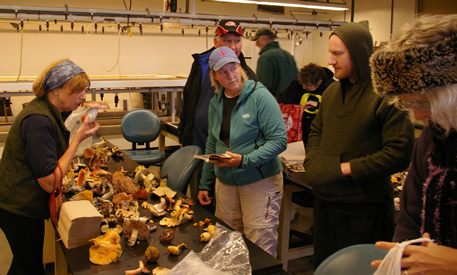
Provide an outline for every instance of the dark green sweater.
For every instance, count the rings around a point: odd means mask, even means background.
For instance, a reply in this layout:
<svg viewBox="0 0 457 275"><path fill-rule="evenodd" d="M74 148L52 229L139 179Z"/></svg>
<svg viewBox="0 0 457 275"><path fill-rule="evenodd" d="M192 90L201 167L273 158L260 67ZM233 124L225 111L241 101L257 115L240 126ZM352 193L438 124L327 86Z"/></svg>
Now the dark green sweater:
<svg viewBox="0 0 457 275"><path fill-rule="evenodd" d="M28 116L36 114L47 116L55 126L57 135L57 139L56 150L58 158L62 156L68 147L69 133L61 119L61 115L55 106L50 103L47 97L33 99L18 115L10 129L8 135L5 145L0 166L0 208L17 215L33 218L45 219L49 217L49 213L48 202L50 195L41 188L36 178L34 177L30 168L26 163L25 156L25 142L21 134L21 122Z"/></svg>
<svg viewBox="0 0 457 275"><path fill-rule="evenodd" d="M298 76L298 70L293 56L288 52L280 48L278 42L276 41L268 44L260 50L260 55L257 66L256 73L259 80L275 97L283 88L287 87L290 82Z"/></svg>
<svg viewBox="0 0 457 275"><path fill-rule="evenodd" d="M357 44L345 43L352 57L353 64L357 64L358 69L354 69L356 76L356 83L351 83L346 79L332 83L323 95L320 110L313 121L309 137L305 164L306 172L305 179L307 183L311 185L316 196L327 202L335 203L338 209L345 212L358 211L355 215L362 214L363 209L370 210L363 206L371 203L375 204L385 202L393 197L393 187L390 180L390 174L404 170L409 166L414 140L414 130L407 113L400 110L375 94L370 77L368 59L372 52L372 46L371 35L365 37L362 28L355 30L343 26L334 35L341 36L343 41L347 40L348 36L357 35L357 39L349 39ZM344 162L349 162L352 170L352 177L347 178L343 176L340 166Z"/></svg>

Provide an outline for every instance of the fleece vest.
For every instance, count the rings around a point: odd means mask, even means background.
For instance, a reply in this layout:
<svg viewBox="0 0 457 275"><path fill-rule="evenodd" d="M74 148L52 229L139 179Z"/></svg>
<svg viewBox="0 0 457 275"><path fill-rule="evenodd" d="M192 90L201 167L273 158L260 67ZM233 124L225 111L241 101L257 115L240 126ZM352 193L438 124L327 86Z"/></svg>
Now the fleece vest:
<svg viewBox="0 0 457 275"><path fill-rule="evenodd" d="M25 160L25 142L21 134L21 125L23 120L30 115L44 115L50 119L56 130L56 150L58 158L62 156L68 147L69 133L65 126L60 113L54 105L45 97L40 97L33 100L20 112L10 129L4 149L0 166L0 208L17 215L33 218L45 219L49 217L48 199L50 195L41 188L37 180L32 173L31 169L27 164Z"/></svg>

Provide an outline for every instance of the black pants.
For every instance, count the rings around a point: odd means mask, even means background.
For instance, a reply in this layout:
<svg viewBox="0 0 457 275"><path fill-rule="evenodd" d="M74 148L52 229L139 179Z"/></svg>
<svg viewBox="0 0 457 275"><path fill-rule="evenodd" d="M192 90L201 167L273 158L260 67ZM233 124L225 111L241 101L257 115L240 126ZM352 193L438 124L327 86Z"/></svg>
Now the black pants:
<svg viewBox="0 0 457 275"><path fill-rule="evenodd" d="M374 209L378 206L377 213L362 215L363 210L353 215L340 211L345 207L343 203L339 209L329 205L325 202L315 196L314 205L314 219L315 221L313 234L314 248L314 267L317 268L328 256L341 249L352 245L368 243L374 243L378 241L392 241L394 230L394 216L393 199L376 205L370 204L360 207L367 209Z"/></svg>
<svg viewBox="0 0 457 275"><path fill-rule="evenodd" d="M202 173L203 163L205 162L201 161L200 162L196 168L190 180L190 184L191 198L195 203L201 206L213 214L215 213L215 201L216 199L214 195L215 184L214 182L211 186L211 190L209 191L209 195L212 199L212 203L208 205L202 206L204 205L201 205L198 199L199 186Z"/></svg>
<svg viewBox="0 0 457 275"><path fill-rule="evenodd" d="M10 245L13 255L13 259L7 275L36 275L45 274L43 262L44 225L44 220L28 218L10 213L0 208L0 227L3 231Z"/></svg>

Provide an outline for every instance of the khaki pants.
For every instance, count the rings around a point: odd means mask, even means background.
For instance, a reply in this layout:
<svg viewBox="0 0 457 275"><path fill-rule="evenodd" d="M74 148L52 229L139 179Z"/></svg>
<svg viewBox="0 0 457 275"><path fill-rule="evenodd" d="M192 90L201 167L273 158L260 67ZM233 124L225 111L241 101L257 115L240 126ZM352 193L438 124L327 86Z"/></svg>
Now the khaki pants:
<svg viewBox="0 0 457 275"><path fill-rule="evenodd" d="M215 193L217 202L215 215L230 226L243 234L250 240L270 254L275 257L277 245L280 208L283 192L283 176L281 172L273 176L254 183L242 186L234 186L225 184L216 179L216 184Z"/></svg>

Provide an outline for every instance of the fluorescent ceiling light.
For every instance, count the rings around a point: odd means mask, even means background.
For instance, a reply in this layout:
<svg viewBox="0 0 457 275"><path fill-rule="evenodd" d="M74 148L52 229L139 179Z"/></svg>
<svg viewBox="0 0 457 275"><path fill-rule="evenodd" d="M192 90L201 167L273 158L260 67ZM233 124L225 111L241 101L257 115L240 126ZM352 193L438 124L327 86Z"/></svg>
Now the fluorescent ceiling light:
<svg viewBox="0 0 457 275"><path fill-rule="evenodd" d="M289 0L285 1L271 0L205 0L203 1L224 2L235 3L248 4L267 5L287 7L302 8L316 9L333 10L344 11L342 10L347 10L350 8L346 4L334 3L314 1L307 1Z"/></svg>

